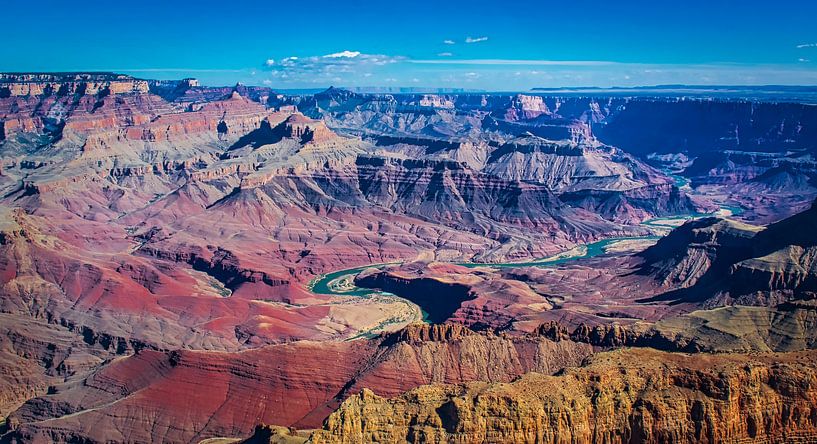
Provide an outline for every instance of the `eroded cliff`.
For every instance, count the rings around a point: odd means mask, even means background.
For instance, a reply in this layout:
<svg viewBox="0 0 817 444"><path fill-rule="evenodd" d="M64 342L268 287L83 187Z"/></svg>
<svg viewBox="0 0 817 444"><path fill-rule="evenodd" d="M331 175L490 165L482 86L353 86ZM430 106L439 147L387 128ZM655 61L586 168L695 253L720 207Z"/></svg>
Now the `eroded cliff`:
<svg viewBox="0 0 817 444"><path fill-rule="evenodd" d="M385 399L366 390L346 401L311 438L314 443L413 442L444 442L448 443L499 442L535 443L541 442L654 443L746 442L809 442L817 438L817 371L814 352L766 355L686 355L630 349L594 355L582 368L567 370L555 376L529 374L509 384L474 383L456 386L426 386L408 392L400 397Z"/></svg>

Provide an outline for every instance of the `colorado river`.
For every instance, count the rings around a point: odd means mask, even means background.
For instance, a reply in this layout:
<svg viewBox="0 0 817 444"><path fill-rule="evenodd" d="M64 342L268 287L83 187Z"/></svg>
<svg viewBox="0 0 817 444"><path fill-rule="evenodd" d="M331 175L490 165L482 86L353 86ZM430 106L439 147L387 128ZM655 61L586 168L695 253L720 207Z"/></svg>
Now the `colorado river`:
<svg viewBox="0 0 817 444"><path fill-rule="evenodd" d="M575 260L595 257L605 253L607 248L615 242L637 240L658 240L660 236L644 236L642 237L618 237L610 238L575 247L584 251L576 254L565 255L565 252L546 258L525 262L491 263L475 263L471 262L455 263L457 265L473 268L479 267L508 268L534 266L540 267L553 266ZM308 287L311 292L317 294L324 294L367 297L382 291L357 287L353 285L354 276L364 270L371 268L381 268L387 265L396 264L400 262L374 264L331 272L321 276L312 281Z"/></svg>
<svg viewBox="0 0 817 444"><path fill-rule="evenodd" d="M593 258L615 250L615 244L642 241L656 241L687 220L716 215L740 214L743 210L739 207L723 205L717 213L709 214L690 214L652 219L641 223L642 226L650 228L654 235L638 237L613 237L582 245L549 257L525 262L485 263L464 262L454 264L471 268L482 267L503 268L526 267L550 267L581 259ZM397 261L386 263L380 263L339 270L322 275L312 280L307 289L314 294L358 297L368 299L387 298L414 306L415 314L411 315L414 319L429 322L429 314L418 305L392 294L380 290L357 287L354 283L355 277L364 270L371 268L381 268L389 265L398 264L403 261ZM365 329L346 340L352 340L365 337L370 337L395 325L404 325L406 317L398 319L384 319L374 328ZM623 245L625 250L633 247L630 245Z"/></svg>
<svg viewBox="0 0 817 444"><path fill-rule="evenodd" d="M648 240L657 240L662 236L644 236L642 237L614 237L578 246L571 250L550 257L527 262L489 263L478 263L468 262L455 264L471 268L484 267L502 268L525 267L529 266L544 267L553 266L576 260L591 258L604 254L612 244L623 241ZM340 270L322 275L315 279L309 284L308 288L312 293L322 294L368 297L382 291L356 287L353 282L355 275L368 268L381 268L387 265L396 264L401 262L375 264ZM652 219L641 223L642 226L668 230L690 219L712 216L718 214L697 213L693 214ZM721 212L727 212L732 215L740 214L744 209L734 206L721 205ZM584 251L573 251L579 249Z"/></svg>

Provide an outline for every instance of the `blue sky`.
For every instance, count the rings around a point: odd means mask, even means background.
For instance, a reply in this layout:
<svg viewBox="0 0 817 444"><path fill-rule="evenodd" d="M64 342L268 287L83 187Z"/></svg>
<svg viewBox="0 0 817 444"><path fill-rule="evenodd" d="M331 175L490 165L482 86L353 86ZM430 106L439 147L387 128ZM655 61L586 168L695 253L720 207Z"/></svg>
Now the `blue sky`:
<svg viewBox="0 0 817 444"><path fill-rule="evenodd" d="M231 84L238 81L281 88L317 88L331 86L388 86L455 87L498 90L567 86L625 86L676 83L699 84L817 84L817 1L700 0L674 1L479 1L335 1L283 2L274 0L105 2L94 0L79 2L5 0L4 45L0 46L0 71L113 70L147 78L197 77L207 84Z"/></svg>

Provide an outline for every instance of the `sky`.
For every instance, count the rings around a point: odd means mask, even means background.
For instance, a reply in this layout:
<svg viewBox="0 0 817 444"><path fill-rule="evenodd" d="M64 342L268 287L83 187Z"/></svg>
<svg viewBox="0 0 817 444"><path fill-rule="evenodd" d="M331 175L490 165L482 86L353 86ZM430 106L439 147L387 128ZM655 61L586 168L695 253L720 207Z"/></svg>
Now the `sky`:
<svg viewBox="0 0 817 444"><path fill-rule="evenodd" d="M753 0L619 1L481 0L328 1L228 0L114 2L91 0L81 2L4 0L4 44L0 46L0 71L117 71L143 78L173 79L194 76L209 85L251 84L283 89L341 87L398 87L479 89L499 91L526 90L535 87L639 86L664 84L723 85L817 85L817 0Z"/></svg>

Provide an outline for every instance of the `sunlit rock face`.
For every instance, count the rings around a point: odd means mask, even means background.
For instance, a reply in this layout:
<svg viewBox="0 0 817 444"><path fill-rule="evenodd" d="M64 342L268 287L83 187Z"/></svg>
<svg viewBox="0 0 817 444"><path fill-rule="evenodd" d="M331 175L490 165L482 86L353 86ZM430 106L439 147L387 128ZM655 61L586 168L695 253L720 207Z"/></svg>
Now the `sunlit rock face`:
<svg viewBox="0 0 817 444"><path fill-rule="evenodd" d="M366 441L467 442L483 441L532 443L565 439L586 442L612 443L629 442L688 442L740 440L785 440L794 436L807 442L817 436L817 429L810 415L789 415L789 409L812 412L816 404L814 389L801 381L814 379L814 352L755 356L719 355L696 359L649 350L630 350L596 354L581 368L568 370L555 376L531 373L509 384L473 383L462 385L430 385L413 390L399 397L387 399L366 390L347 400L311 438L311 442L327 443L357 441Z"/></svg>

